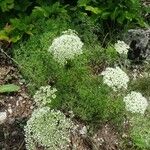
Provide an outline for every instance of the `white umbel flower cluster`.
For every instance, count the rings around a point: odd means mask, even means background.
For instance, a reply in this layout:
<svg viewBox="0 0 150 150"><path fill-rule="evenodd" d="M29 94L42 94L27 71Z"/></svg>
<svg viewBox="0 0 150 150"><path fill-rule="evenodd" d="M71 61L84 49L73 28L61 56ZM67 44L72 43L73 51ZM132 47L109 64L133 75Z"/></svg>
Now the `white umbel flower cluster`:
<svg viewBox="0 0 150 150"><path fill-rule="evenodd" d="M123 88L123 89L127 89L128 84L127 83L129 82L129 78L127 74L122 70L118 67L114 68L108 67L109 68L105 68L107 69L100 74L103 75L103 82L113 89L115 91L116 91Z"/></svg>
<svg viewBox="0 0 150 150"><path fill-rule="evenodd" d="M64 115L64 114L59 111L49 110L51 109L47 107L43 107L34 111L31 117L27 122L27 124L25 127L25 136L26 146L27 150L35 150L37 145L47 149L48 150L66 150L70 141L70 131L72 127L73 124L71 120Z"/></svg>
<svg viewBox="0 0 150 150"><path fill-rule="evenodd" d="M50 45L49 52L51 52L52 53L55 60L61 64L65 64L69 59L74 59L74 57L79 55L82 54L82 48L83 44L81 40L76 33L76 32L70 29L71 30L65 31L62 33L64 34L59 37L54 39L51 46Z"/></svg>
<svg viewBox="0 0 150 150"><path fill-rule="evenodd" d="M146 98L142 96L142 94L138 92L133 91L125 97L124 98L123 100L125 103L126 110L131 112L134 113L139 113L144 114L146 109L147 109L148 105L148 102Z"/></svg>
<svg viewBox="0 0 150 150"><path fill-rule="evenodd" d="M123 41L118 40L116 44L115 43L114 47L119 54L122 54L127 55L129 48L130 48L129 45L128 45Z"/></svg>
<svg viewBox="0 0 150 150"><path fill-rule="evenodd" d="M57 90L56 88L52 88L52 87L48 85L49 86L41 86L38 91L37 91L33 97L35 102L37 103L35 104L39 107L42 107L47 105L51 103L52 100L56 98L56 94L55 94Z"/></svg>

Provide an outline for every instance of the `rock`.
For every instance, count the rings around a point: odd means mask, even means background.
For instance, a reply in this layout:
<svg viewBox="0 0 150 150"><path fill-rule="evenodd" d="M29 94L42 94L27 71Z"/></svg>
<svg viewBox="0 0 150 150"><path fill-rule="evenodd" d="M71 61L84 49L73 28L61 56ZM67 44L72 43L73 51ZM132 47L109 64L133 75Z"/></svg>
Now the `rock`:
<svg viewBox="0 0 150 150"><path fill-rule="evenodd" d="M150 29L145 30L141 29L130 29L124 36L124 40L129 46L130 44L130 49L128 53L128 58L131 60L138 61L142 61L146 59L150 59Z"/></svg>
<svg viewBox="0 0 150 150"><path fill-rule="evenodd" d="M83 126L81 130L79 130L79 132L80 134L85 136L86 134L87 136L87 130L86 126Z"/></svg>
<svg viewBox="0 0 150 150"><path fill-rule="evenodd" d="M9 108L7 109L10 115L11 113L12 115L12 111L13 112L11 107L7 107Z"/></svg>
<svg viewBox="0 0 150 150"><path fill-rule="evenodd" d="M0 112L0 124L3 124L6 120L7 116L6 112Z"/></svg>

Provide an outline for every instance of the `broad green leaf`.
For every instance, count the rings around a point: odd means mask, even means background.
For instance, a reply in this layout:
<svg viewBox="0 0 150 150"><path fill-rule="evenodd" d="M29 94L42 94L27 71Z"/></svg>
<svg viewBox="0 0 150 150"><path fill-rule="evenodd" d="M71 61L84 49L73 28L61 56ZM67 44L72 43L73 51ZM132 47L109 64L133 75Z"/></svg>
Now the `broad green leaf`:
<svg viewBox="0 0 150 150"><path fill-rule="evenodd" d="M0 93L6 93L15 92L19 91L20 87L16 85L12 84L7 84L5 85L0 85Z"/></svg>
<svg viewBox="0 0 150 150"><path fill-rule="evenodd" d="M85 10L87 10L93 12L95 14L99 14L103 11L97 7L87 6L86 5Z"/></svg>

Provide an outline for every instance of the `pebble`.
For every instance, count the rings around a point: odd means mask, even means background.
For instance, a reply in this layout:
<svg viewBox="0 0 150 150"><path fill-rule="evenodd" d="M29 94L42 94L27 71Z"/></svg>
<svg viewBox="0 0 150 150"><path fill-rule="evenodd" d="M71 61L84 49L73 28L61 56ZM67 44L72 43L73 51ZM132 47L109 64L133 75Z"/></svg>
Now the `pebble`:
<svg viewBox="0 0 150 150"><path fill-rule="evenodd" d="M24 103L22 104L26 103L25 99L22 103Z"/></svg>
<svg viewBox="0 0 150 150"><path fill-rule="evenodd" d="M87 133L87 129L85 125L80 131L79 131L81 135L86 135Z"/></svg>
<svg viewBox="0 0 150 150"><path fill-rule="evenodd" d="M16 101L16 106L19 106L19 101Z"/></svg>
<svg viewBox="0 0 150 150"><path fill-rule="evenodd" d="M19 99L19 101L22 101L23 99L24 98L20 96Z"/></svg>
<svg viewBox="0 0 150 150"><path fill-rule="evenodd" d="M30 106L31 111L33 108L34 110L34 106Z"/></svg>
<svg viewBox="0 0 150 150"><path fill-rule="evenodd" d="M11 104L9 102L8 106L11 107Z"/></svg>
<svg viewBox="0 0 150 150"><path fill-rule="evenodd" d="M12 108L10 107L9 106L8 111L11 115L12 113Z"/></svg>
<svg viewBox="0 0 150 150"><path fill-rule="evenodd" d="M0 124L3 124L6 120L7 116L6 112L0 112Z"/></svg>

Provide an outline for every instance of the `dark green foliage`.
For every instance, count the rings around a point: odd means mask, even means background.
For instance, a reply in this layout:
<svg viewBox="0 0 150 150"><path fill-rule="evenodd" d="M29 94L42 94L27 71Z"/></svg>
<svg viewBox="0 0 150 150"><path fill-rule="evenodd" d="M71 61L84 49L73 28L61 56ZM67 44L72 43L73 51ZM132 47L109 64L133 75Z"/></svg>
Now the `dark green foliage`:
<svg viewBox="0 0 150 150"><path fill-rule="evenodd" d="M23 10L25 11L24 14L22 14L20 9L23 4L20 4L18 7L19 10L14 10L21 12L16 14L19 16L12 16L5 22L8 23L9 21L10 25L3 28L0 32L0 40L5 40L9 42L16 42L22 38L23 37L28 35L29 36L30 36L37 33L37 29L36 22L40 22L37 20L45 19L45 21L49 19L50 18L57 18L59 15L59 18L63 18L64 19L69 18L69 17L65 8L66 7L61 6L60 3L57 2L53 4L46 5L46 3L43 3L40 7L37 2L37 4L33 4L30 2L24 5L28 7L31 5L29 5L30 3L32 4L32 8L29 14L27 10ZM17 9L16 3L14 9L16 8ZM6 15L5 13L4 16ZM27 0L26 2L28 2Z"/></svg>
<svg viewBox="0 0 150 150"><path fill-rule="evenodd" d="M115 0L117 1L110 0L102 1L104 0L97 1L99 0L78 0L74 1L62 0L57 1L53 0L41 1L43 0L34 0L36 1L26 0L22 1L18 0L0 0L0 10L2 23L1 21L0 26L0 40L4 40L10 42L16 42L23 37L32 35L36 33L36 26L35 22L40 18L44 18L47 20L50 18L57 18L58 16L65 19L70 16L72 19L72 23L77 26L80 26L80 28L76 27L83 33L88 24L90 26L90 30L98 35L98 37L101 41L106 36L113 39L112 34L117 33L123 29L137 25L144 26L146 25L142 17L143 16L141 7L140 0L123 0L125 1ZM149 11L145 8L144 14ZM93 38L88 36L84 38L88 39L88 38L92 39ZM88 35L88 31L87 34Z"/></svg>
<svg viewBox="0 0 150 150"><path fill-rule="evenodd" d="M124 0L122 1L118 0L112 1L114 0L104 0L106 1L100 0L78 0L78 6L84 8L87 13L91 13L92 17L99 20L106 20L111 22L109 23L115 23L115 22L120 24L123 25L127 24L132 22L137 23L141 25L144 25L142 20L141 13L141 9L140 0Z"/></svg>
<svg viewBox="0 0 150 150"><path fill-rule="evenodd" d="M0 7L2 12L8 11L14 7L14 0L7 0L3 1L5 0L0 0Z"/></svg>

